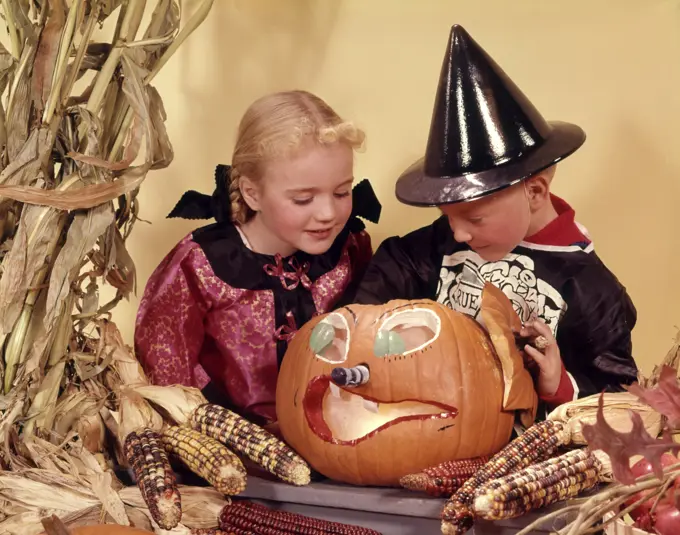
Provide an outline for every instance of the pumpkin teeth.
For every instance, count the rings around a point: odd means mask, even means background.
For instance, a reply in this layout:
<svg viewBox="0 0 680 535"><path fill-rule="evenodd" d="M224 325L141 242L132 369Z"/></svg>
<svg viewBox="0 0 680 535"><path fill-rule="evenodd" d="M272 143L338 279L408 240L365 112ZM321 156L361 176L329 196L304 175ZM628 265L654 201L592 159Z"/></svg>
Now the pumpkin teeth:
<svg viewBox="0 0 680 535"><path fill-rule="evenodd" d="M331 382L330 382L329 386L331 394L334 397L340 398L341 396L340 389L335 383Z"/></svg>
<svg viewBox="0 0 680 535"><path fill-rule="evenodd" d="M379 413L379 404L373 401L365 399L363 399L363 405L366 410L376 413Z"/></svg>

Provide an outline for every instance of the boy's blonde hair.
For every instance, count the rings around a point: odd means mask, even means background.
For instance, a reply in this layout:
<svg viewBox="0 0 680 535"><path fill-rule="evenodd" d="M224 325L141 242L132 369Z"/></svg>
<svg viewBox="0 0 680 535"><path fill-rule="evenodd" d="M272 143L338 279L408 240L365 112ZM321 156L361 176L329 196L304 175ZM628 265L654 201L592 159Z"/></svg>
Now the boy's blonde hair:
<svg viewBox="0 0 680 535"><path fill-rule="evenodd" d="M240 179L245 176L254 181L260 180L266 164L275 158L289 156L294 153L305 143L312 142L324 145L341 142L346 143L356 150L363 146L365 135L363 131L350 122L345 121L322 99L306 91L296 90L269 94L255 101L246 111L239 125L232 161L232 168L229 178L229 198L231 205L232 221L243 224L253 217L254 213L245 201L240 189Z"/></svg>

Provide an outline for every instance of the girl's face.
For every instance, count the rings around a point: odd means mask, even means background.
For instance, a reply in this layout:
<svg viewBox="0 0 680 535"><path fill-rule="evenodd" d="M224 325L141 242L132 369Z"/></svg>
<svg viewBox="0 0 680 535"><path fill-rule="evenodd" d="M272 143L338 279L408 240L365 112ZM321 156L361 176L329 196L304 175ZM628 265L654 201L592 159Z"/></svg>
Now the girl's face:
<svg viewBox="0 0 680 535"><path fill-rule="evenodd" d="M252 190L244 193L256 212L258 237L261 243L258 248L267 253L277 252L286 256L298 250L311 254L320 254L327 251L347 222L352 209L353 149L344 143L335 143L327 146L311 144L303 148L293 156L273 161L266 166L261 181L252 185Z"/></svg>

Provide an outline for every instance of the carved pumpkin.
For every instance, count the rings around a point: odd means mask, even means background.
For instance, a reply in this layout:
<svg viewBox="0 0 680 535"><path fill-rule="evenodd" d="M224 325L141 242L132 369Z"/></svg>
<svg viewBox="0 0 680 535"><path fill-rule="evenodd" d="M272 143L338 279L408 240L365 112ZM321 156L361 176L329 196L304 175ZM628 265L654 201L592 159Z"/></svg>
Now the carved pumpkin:
<svg viewBox="0 0 680 535"><path fill-rule="evenodd" d="M318 472L334 480L359 485L396 486L400 477L444 461L495 453L508 443L513 427L515 410L523 411L531 421L535 414L536 396L530 376L523 366L512 336L515 313L505 295L485 292L483 298L484 323L493 330L494 342L478 322L431 300L404 301L396 300L383 305L351 305L313 319L301 328L290 343L280 370L276 401L278 422L283 436ZM512 410L503 410L504 398L511 402ZM504 353L502 359L495 353L494 344Z"/></svg>

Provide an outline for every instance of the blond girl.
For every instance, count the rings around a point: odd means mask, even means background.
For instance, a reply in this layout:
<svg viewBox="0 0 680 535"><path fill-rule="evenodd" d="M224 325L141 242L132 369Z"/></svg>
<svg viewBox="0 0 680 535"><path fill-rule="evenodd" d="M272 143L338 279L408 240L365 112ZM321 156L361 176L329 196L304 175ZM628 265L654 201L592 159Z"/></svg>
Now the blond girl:
<svg viewBox="0 0 680 535"><path fill-rule="evenodd" d="M275 392L278 369L288 344L296 329L317 314L329 311L359 279L372 255L371 241L358 216L377 222L381 208L366 180L354 187L354 151L363 145L364 133L350 122L344 121L320 98L303 90L274 93L257 100L248 109L240 122L231 166L219 165L216 172L216 189L212 196L187 191L169 216L193 219L216 219L216 223L197 229L177 244L151 275L143 296L136 321L135 348L140 362L155 384L181 384L201 388L208 399L231 408L254 421L266 424L275 421Z"/></svg>

